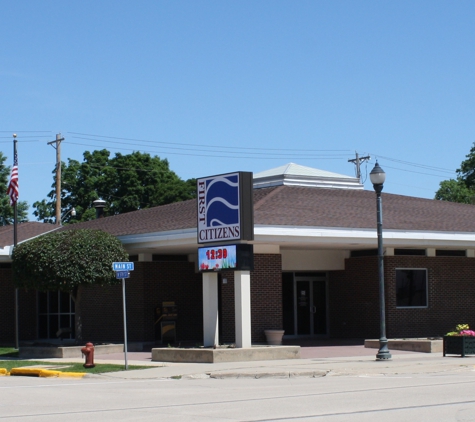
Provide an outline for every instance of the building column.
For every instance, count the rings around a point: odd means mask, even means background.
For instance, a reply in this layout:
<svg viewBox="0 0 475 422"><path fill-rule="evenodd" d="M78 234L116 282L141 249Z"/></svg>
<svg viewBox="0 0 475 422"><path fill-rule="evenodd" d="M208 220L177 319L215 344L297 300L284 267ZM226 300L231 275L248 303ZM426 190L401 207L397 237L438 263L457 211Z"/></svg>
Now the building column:
<svg viewBox="0 0 475 422"><path fill-rule="evenodd" d="M215 272L202 272L203 290L203 330L204 334L203 341L203 345L207 347L219 345L218 316L218 274Z"/></svg>
<svg viewBox="0 0 475 422"><path fill-rule="evenodd" d="M251 348L251 306L250 283L250 271L234 271L234 283L235 287L234 291L235 299L235 325L236 347L239 348Z"/></svg>

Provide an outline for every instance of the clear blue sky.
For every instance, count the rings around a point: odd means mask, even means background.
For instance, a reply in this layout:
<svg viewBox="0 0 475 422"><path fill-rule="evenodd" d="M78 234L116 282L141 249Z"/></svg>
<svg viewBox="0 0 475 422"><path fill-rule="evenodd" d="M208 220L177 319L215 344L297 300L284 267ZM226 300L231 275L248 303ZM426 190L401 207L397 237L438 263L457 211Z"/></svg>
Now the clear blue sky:
<svg viewBox="0 0 475 422"><path fill-rule="evenodd" d="M82 161L83 151L105 148L127 154L137 149L169 160L171 169L184 179L241 170L258 172L291 162L353 176L355 166L347 161L357 153L376 157L387 174L385 192L432 198L442 180L455 177L455 172L475 141L475 4L474 0L380 1L277 1L198 1L32 1L1 2L0 75L0 148L12 165L12 133L18 133L20 199L30 203L45 198L51 187L56 151L48 144L60 131L65 138L61 148L63 162L70 158ZM368 173L374 165L374 158L367 166Z"/></svg>

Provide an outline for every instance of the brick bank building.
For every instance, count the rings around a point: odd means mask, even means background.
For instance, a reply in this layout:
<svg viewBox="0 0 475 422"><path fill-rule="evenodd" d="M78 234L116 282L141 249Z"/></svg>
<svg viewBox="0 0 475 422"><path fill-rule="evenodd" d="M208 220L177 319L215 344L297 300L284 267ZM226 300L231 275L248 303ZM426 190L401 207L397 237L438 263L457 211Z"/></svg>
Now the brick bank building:
<svg viewBox="0 0 475 422"><path fill-rule="evenodd" d="M364 190L358 179L289 163L284 166L254 175L253 203L254 231L254 269L250 272L251 298L251 334L253 343L265 342L265 329L284 329L286 338L330 337L335 338L378 338L379 334L378 270L375 192ZM475 328L475 206L382 193L383 220L386 327L388 338L440 336L459 323L468 323ZM166 301L176 304L176 341L203 342L203 274L199 272L197 260L197 201L191 200L81 223L59 229L80 228L100 229L115 235L125 247L135 268L126 283L128 340L132 342L161 342L157 311ZM55 339L59 328L72 328L66 338L74 339L74 304L68 294L56 292L19 291L19 342ZM95 342L123 342L122 288L117 286L86 286L81 303L83 339ZM12 225L0 228L0 344L12 344L14 337L14 287L11 280ZM218 273L219 343L235 342L234 271L224 270ZM18 242L58 229L52 225L31 222L18 225Z"/></svg>

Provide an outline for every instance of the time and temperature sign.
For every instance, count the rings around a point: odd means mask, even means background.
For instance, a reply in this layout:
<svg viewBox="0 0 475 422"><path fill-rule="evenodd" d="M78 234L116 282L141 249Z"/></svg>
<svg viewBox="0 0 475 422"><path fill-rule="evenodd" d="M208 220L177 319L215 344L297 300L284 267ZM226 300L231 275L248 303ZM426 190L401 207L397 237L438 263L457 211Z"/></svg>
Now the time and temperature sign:
<svg viewBox="0 0 475 422"><path fill-rule="evenodd" d="M224 247L220 248L206 248L205 253L207 259L211 261L212 260L226 260L228 257L228 249L227 247ZM231 255L229 256L235 255L235 248L231 248Z"/></svg>
<svg viewBox="0 0 475 422"><path fill-rule="evenodd" d="M246 244L238 244L236 245L229 245L208 247L198 248L198 262L200 271L216 271L229 269L234 270L253 270L253 249L252 245Z"/></svg>

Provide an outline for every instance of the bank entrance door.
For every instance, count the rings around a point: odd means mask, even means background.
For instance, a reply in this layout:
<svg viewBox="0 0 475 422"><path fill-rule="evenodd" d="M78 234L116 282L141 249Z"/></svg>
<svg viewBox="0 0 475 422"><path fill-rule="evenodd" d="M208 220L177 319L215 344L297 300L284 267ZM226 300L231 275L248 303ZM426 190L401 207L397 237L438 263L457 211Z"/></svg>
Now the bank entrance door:
<svg viewBox="0 0 475 422"><path fill-rule="evenodd" d="M327 335L327 317L326 294L326 273L311 273L307 274L291 273L292 278L287 275L283 277L283 297L284 327L286 335L303 336Z"/></svg>

